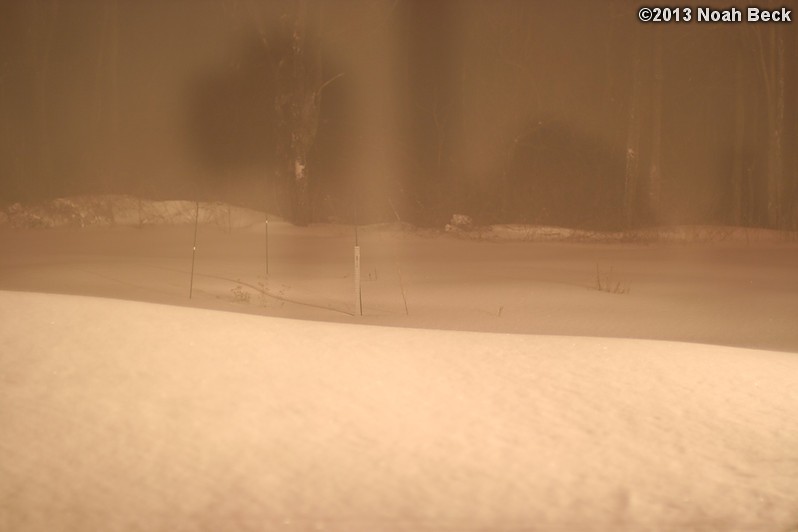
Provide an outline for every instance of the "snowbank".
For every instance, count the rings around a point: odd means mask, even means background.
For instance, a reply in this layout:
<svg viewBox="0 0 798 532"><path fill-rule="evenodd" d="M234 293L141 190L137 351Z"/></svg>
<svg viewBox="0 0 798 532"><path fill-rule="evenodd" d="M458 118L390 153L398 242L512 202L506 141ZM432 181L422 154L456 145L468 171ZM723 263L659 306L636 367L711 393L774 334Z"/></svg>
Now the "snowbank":
<svg viewBox="0 0 798 532"><path fill-rule="evenodd" d="M665 342L453 332L317 323L82 297L0 291L0 529L24 532L88 530L259 530L431 531L444 530L791 530L798 525L798 358L794 354Z"/></svg>
<svg viewBox="0 0 798 532"><path fill-rule="evenodd" d="M787 232L758 228L719 226L668 226L613 232L590 231L550 226L537 226L518 224L499 224L476 228L470 231L457 231L452 233L464 238L500 241L563 242L652 243L762 242L797 241L798 235L794 232Z"/></svg>
<svg viewBox="0 0 798 532"><path fill-rule="evenodd" d="M198 202L175 200L155 201L120 195L104 195L61 198L33 205L13 204L0 217L0 225L7 224L14 228L48 228L61 227L166 225L193 224L198 217L201 224L211 224L226 228L249 226L264 220L266 215L253 210L220 203Z"/></svg>
<svg viewBox="0 0 798 532"><path fill-rule="evenodd" d="M218 226L226 229L248 227L261 223L267 218L264 212L217 202L199 202L199 213L196 202L181 200L154 201L121 195L98 195L55 199L44 203L26 205L15 203L0 213L0 228L4 225L14 228L36 228L110 226L177 225L194 223L198 215L200 224ZM614 232L591 231L559 227L518 224L500 224L484 226L473 226L470 218L464 215L454 215L453 221L440 231L416 228L406 223L375 224L363 230L403 231L425 236L436 236L443 233L459 238L496 241L566 242L645 243L659 242L664 243L682 242L689 243L720 242L765 242L798 241L798 233L755 228L720 226L666 226ZM270 220L280 220L275 215L269 215Z"/></svg>

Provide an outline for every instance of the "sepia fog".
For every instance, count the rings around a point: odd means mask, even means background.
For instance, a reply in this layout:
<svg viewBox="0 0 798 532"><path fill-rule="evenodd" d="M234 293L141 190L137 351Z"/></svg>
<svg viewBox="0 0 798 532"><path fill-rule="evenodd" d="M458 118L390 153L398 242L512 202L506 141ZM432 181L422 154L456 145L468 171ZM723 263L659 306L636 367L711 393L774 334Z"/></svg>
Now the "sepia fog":
<svg viewBox="0 0 798 532"><path fill-rule="evenodd" d="M660 224L717 223L793 229L796 224L796 39L791 24L680 23L642 24L632 2L341 1L321 2L168 1L170 2L73 1L9 2L2 5L2 154L2 200L7 203L87 193L125 193L144 197L218 200L271 211L301 222L352 219L357 209L365 221L403 220L422 225L442 225L455 212L466 212L480 223L539 223L601 229ZM301 131L307 165L306 206L297 214L297 184L291 135ZM291 113L303 97L313 104L302 117ZM301 26L301 42L292 40Z"/></svg>
<svg viewBox="0 0 798 532"><path fill-rule="evenodd" d="M147 531L549 531L798 530L798 41L795 3L730 4L713 0L666 7L619 0L10 0L0 3L0 532Z"/></svg>

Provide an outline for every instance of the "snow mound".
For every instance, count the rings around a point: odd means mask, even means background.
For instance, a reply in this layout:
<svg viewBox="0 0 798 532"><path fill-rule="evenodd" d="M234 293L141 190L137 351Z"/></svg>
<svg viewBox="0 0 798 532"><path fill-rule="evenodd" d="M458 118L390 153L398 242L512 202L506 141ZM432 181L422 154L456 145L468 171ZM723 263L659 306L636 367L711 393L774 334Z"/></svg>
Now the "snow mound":
<svg viewBox="0 0 798 532"><path fill-rule="evenodd" d="M551 226L540 226L520 224L497 224L466 230L451 231L447 225L447 232L461 238L498 241L561 242L651 243L705 243L728 242L778 242L798 240L798 233L756 228L724 226L667 226L621 231L593 231Z"/></svg>
<svg viewBox="0 0 798 532"><path fill-rule="evenodd" d="M58 530L316 530L339 531L534 530L792 530L798 522L798 420L798 358L793 354L654 341L452 332L316 323L85 297L0 292L0 529L27 532Z"/></svg>
<svg viewBox="0 0 798 532"><path fill-rule="evenodd" d="M0 219L1 223L7 223L14 228L45 228L69 226L75 227L96 226L108 226L113 224L113 215L111 205L104 197L61 198L34 205L26 205L15 203L8 207L5 220Z"/></svg>
<svg viewBox="0 0 798 532"><path fill-rule="evenodd" d="M253 227L264 223L267 215L263 212L218 202L199 202L180 200L147 200L124 195L95 195L60 198L35 204L14 203L4 211L0 210L0 225L15 228L45 228L68 227L173 225L192 224L197 220L204 225L214 225L227 229ZM519 224L499 224L476 227L468 215L455 214L443 232L456 238L495 241L635 243L658 243L751 242L771 242L798 241L798 232L727 226L666 226L623 231L592 231L560 227ZM414 233L418 235L437 236L441 231L419 228L404 222L394 223L379 223L363 226L364 230ZM284 221L270 213L268 221L279 223ZM340 231L349 231L351 226L340 226ZM317 227L331 224L313 224Z"/></svg>
<svg viewBox="0 0 798 532"><path fill-rule="evenodd" d="M265 214L257 211L216 202L196 202L181 200L149 200L121 195L99 195L60 198L36 204L13 204L7 208L6 212L0 212L0 225L8 225L14 228L45 228L68 227L111 226L175 225L195 223L197 216L200 224L211 224L226 228L247 227L264 221Z"/></svg>

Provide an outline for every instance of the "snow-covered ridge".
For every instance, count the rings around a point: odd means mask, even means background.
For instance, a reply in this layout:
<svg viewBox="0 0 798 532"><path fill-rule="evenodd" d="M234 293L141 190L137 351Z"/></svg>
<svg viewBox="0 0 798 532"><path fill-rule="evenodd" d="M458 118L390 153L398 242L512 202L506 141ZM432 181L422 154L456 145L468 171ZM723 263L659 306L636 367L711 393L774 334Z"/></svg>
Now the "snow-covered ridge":
<svg viewBox="0 0 798 532"><path fill-rule="evenodd" d="M15 203L0 211L0 226L38 229L64 227L172 225L193 224L198 216L200 224L217 226L227 229L249 227L262 222L267 218L264 212L219 202L198 202L186 200L152 200L123 195L92 195L56 199L33 204ZM560 227L522 224L496 224L481 226L463 226L447 225L444 232L456 238L496 241L638 243L657 242L765 242L798 241L798 232L788 232L766 229L728 226L686 225L653 227L624 231L595 231ZM439 230L421 230L407 223L374 224L363 229L410 231L420 235L429 234L439 235ZM270 220L277 221L277 217L269 215Z"/></svg>
<svg viewBox="0 0 798 532"><path fill-rule="evenodd" d="M756 228L726 226L688 225L654 227L624 231L594 231L551 226L540 226L517 224L497 224L453 233L461 237L482 240L552 242L562 241L579 242L607 242L630 243L665 242L701 243L706 242L746 242L755 241L760 242L793 241L798 240L798 233Z"/></svg>
<svg viewBox="0 0 798 532"><path fill-rule="evenodd" d="M748 531L794 530L798 522L796 425L798 361L793 354L692 344L623 339L472 333L308 322L98 298L0 291L0 416L4 424L0 436L0 529L33 532L57 530L243 530L432 532L441 530Z"/></svg>
<svg viewBox="0 0 798 532"><path fill-rule="evenodd" d="M60 198L35 204L14 203L0 213L0 225L8 225L14 228L46 228L69 227L169 225L194 223L198 214L200 224L212 224L227 228L236 227L245 227L264 220L264 214L260 212L217 202L199 202L180 200L154 200L142 199L124 195L97 195Z"/></svg>

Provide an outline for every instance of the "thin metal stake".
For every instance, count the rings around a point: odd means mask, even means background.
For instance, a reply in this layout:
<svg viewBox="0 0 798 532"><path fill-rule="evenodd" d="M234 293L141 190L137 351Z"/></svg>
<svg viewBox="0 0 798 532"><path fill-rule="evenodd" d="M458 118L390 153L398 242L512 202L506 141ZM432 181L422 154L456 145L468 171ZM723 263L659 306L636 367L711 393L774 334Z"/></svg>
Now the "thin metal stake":
<svg viewBox="0 0 798 532"><path fill-rule="evenodd" d="M197 199L196 203L195 226L192 255L191 273L190 282L190 288L189 297L191 300L193 293L193 284L194 274L195 260L197 245L198 222L199 212L199 203Z"/></svg>
<svg viewBox="0 0 798 532"><path fill-rule="evenodd" d="M265 250L266 254L265 265L266 276L269 277L269 219L267 213L266 217L265 230Z"/></svg>
<svg viewBox="0 0 798 532"><path fill-rule="evenodd" d="M362 316L362 303L361 280L360 250L359 245L354 245L354 266L355 288L355 297L356 315Z"/></svg>
<svg viewBox="0 0 798 532"><path fill-rule="evenodd" d="M354 271L355 293L355 299L356 315L362 316L362 301L361 278L360 248L359 244L358 225L357 195L356 195L354 208L355 214L354 234L355 238L354 255Z"/></svg>

